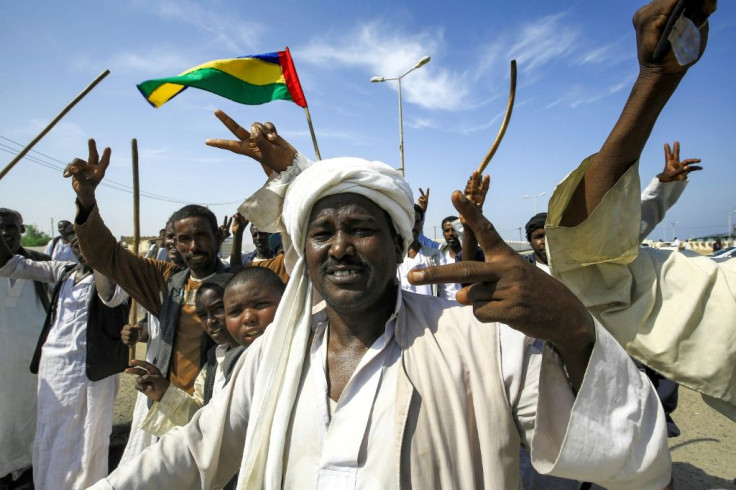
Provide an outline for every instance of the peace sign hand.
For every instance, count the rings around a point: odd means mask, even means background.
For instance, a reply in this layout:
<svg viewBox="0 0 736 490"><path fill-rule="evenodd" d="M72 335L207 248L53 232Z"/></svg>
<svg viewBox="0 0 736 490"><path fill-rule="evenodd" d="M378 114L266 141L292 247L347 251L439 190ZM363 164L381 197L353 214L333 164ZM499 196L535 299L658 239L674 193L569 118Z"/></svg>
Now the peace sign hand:
<svg viewBox="0 0 736 490"><path fill-rule="evenodd" d="M269 122L264 124L258 123L253 123L249 132L226 114L219 109L214 112L216 116L239 140L211 139L206 139L205 144L248 156L259 162L268 176L273 172L281 172L291 165L297 153L296 149L278 134L274 125Z"/></svg>
<svg viewBox="0 0 736 490"><path fill-rule="evenodd" d="M452 196L453 205L465 220L465 225L473 230L485 255L485 262L469 261L411 271L408 280L413 284L450 283L474 283L457 292L457 299L460 303L473 306L474 315L481 322L502 322L530 337L547 340L557 348L566 364L571 381L577 387L582 381L595 340L594 324L592 318L583 305L562 283L526 261L504 242L494 227L481 213L480 209L460 191L455 191Z"/></svg>
<svg viewBox="0 0 736 490"><path fill-rule="evenodd" d="M233 218L226 215L225 214L223 221L223 222L219 227L221 234L223 240L229 237L231 233L230 232L230 227L233 220Z"/></svg>
<svg viewBox="0 0 736 490"><path fill-rule="evenodd" d="M664 183L669 182L687 180L689 172L702 170L703 166L693 165L702 161L696 158L684 160L680 161L680 145L678 141L674 141L672 150L667 142L664 146L665 156L665 166L663 172L657 176L659 181Z"/></svg>

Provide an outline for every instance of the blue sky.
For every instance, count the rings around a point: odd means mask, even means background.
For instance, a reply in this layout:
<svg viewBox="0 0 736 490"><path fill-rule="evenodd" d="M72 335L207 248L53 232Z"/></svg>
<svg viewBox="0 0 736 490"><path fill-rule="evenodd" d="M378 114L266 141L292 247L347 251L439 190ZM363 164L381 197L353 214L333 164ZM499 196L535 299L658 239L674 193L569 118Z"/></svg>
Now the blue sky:
<svg viewBox="0 0 736 490"><path fill-rule="evenodd" d="M414 189L432 189L424 233L439 236L440 220L454 211L448 198L478 165L497 133L507 101L509 61L516 57L519 69L516 103L509 130L489 169L492 181L485 212L506 239L519 239L519 230L534 212L534 201L522 196L546 193L535 202L541 212L557 183L583 158L599 149L621 110L637 72L632 14L641 3L627 0L612 2L554 1L441 3L437 2L322 2L128 1L81 1L69 2L35 1L5 3L0 27L0 51L3 55L0 95L0 164L4 165L104 68L112 73L82 101L0 183L1 206L20 210L26 221L50 232L50 220L70 219L74 216L73 191L59 169L75 157L86 157L87 137L113 149L112 162L106 178L112 185L97 190L101 214L116 235L132 232L132 195L118 187L131 185L130 140L138 139L142 191L153 196L141 198L141 233L156 234L171 213L184 203L208 204L220 219L262 184L263 175L251 160L203 145L206 138L231 136L212 114L219 107L247 127L254 121L273 121L282 135L313 159L314 155L302 108L283 100L259 106L246 106L191 88L159 109L151 108L134 86L143 80L174 75L205 61L280 50L289 45L309 106L323 157L357 156L398 166L398 102L395 82L369 83L372 76L398 76L427 54L432 61L402 80L406 176ZM732 147L736 125L736 4L722 1L712 20L708 52L687 76L657 124L641 161L642 184L663 168L663 143L681 140L683 157L701 157L706 170L694 175L684 195L650 237L672 239L674 227L680 239L727 231L728 212L736 210L736 164Z"/></svg>

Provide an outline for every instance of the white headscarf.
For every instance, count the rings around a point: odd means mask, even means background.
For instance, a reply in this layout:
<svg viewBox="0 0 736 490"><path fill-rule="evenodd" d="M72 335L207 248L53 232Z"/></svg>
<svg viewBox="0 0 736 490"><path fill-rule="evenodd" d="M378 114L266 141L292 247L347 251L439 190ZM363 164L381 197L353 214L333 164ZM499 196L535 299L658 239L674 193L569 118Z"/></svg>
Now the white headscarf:
<svg viewBox="0 0 736 490"><path fill-rule="evenodd" d="M306 233L312 208L317 201L327 196L344 193L358 194L368 198L388 213L395 229L403 237L403 254L413 240L412 229L415 217L412 192L406 180L394 169L380 162L371 162L357 158L340 158L325 160L312 164L299 155L291 167L244 202L239 211L261 230L282 232L285 252L285 263L291 277L264 342L259 370L253 395L238 488L257 489L280 489L283 475L283 455L287 429L296 396L308 343L311 323L312 285L308 277L304 256Z"/></svg>

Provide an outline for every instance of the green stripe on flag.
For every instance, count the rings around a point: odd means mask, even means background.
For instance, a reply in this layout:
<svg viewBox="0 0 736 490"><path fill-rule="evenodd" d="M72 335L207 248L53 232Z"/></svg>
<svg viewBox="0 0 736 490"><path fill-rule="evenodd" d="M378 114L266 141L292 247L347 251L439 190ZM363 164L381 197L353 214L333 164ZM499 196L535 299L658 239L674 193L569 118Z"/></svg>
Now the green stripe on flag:
<svg viewBox="0 0 736 490"><path fill-rule="evenodd" d="M186 87L193 87L208 91L240 103L252 105L258 105L277 100L292 100L290 93L285 84L281 83L262 85L253 85L214 68L204 68L178 76L149 80L138 84L138 88L147 100L155 107L159 107L179 93Z"/></svg>

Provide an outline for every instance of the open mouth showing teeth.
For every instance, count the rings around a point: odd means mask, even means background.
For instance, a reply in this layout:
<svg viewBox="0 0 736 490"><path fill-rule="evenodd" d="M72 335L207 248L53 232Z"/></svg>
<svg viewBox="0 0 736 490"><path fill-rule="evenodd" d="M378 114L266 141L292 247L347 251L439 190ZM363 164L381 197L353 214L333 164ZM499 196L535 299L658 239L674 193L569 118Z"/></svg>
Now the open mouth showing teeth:
<svg viewBox="0 0 736 490"><path fill-rule="evenodd" d="M343 277L355 274L358 272L354 270L337 270L332 273L332 274L337 277Z"/></svg>

